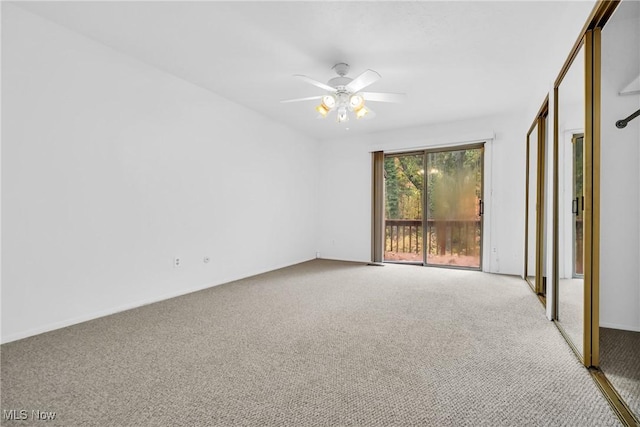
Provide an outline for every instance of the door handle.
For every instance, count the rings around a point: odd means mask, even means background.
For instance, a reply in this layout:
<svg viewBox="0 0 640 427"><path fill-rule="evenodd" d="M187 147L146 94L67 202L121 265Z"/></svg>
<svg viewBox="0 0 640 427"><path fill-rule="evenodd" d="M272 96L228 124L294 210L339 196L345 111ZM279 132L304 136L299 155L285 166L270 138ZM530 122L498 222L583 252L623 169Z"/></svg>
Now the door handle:
<svg viewBox="0 0 640 427"><path fill-rule="evenodd" d="M572 213L578 216L579 204L579 199L577 196L576 198L572 200Z"/></svg>
<svg viewBox="0 0 640 427"><path fill-rule="evenodd" d="M478 208L478 216L482 216L484 213L484 205L482 199L479 199Z"/></svg>

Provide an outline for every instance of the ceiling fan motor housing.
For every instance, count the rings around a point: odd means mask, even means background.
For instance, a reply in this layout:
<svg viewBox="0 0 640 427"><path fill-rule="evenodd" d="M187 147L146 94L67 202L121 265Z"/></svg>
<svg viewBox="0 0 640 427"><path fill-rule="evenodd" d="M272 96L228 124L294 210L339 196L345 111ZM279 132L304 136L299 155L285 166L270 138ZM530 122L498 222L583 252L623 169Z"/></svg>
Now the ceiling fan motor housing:
<svg viewBox="0 0 640 427"><path fill-rule="evenodd" d="M344 90L345 86L349 84L353 79L345 76L348 74L350 67L347 63L337 63L331 68L340 76L329 80L328 84L333 87L339 90Z"/></svg>
<svg viewBox="0 0 640 427"><path fill-rule="evenodd" d="M336 63L332 68L338 75L342 77L348 74L350 67L348 64L344 63Z"/></svg>
<svg viewBox="0 0 640 427"><path fill-rule="evenodd" d="M344 90L345 86L346 86L354 79L347 77L336 77L329 80L328 85L335 88L339 90Z"/></svg>

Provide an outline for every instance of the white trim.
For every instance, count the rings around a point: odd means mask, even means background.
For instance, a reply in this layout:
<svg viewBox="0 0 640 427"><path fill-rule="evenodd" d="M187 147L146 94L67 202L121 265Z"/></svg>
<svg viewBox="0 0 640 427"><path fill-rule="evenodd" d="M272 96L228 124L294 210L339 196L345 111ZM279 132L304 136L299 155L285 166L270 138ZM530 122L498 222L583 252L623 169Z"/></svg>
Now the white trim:
<svg viewBox="0 0 640 427"><path fill-rule="evenodd" d="M640 94L640 75L638 75L638 76L626 85L618 94L622 96L627 95L631 95Z"/></svg>
<svg viewBox="0 0 640 427"><path fill-rule="evenodd" d="M371 260L366 260L351 258L347 258L327 257L322 257L318 259L332 261L344 262L348 262L357 263L365 265L371 263Z"/></svg>
<svg viewBox="0 0 640 427"><path fill-rule="evenodd" d="M453 147L463 145L477 143L488 142L495 139L495 131L483 131L470 134L446 137L432 138L427 137L418 141L412 141L398 148L399 145L397 141L392 141L373 144L369 146L370 152L379 151L384 151L385 154L390 154L414 151Z"/></svg>
<svg viewBox="0 0 640 427"><path fill-rule="evenodd" d="M385 154L407 153L412 151L435 150L439 148L446 148L463 147L475 143L484 144L483 170L483 198L484 206L482 236L482 264L479 270L489 273L500 273L498 258L495 263L491 261L494 255L491 251L491 237L493 228L492 215L493 199L492 195L493 191L492 175L493 169L493 142L496 134L492 131L487 134L488 138L478 138L477 132L474 137L469 139L447 138L441 138L439 143L435 143L436 140L431 140L432 144L383 150L380 144L377 149L370 152L382 150Z"/></svg>
<svg viewBox="0 0 640 427"><path fill-rule="evenodd" d="M599 327L604 327L606 328L622 330L636 332L640 332L640 326L634 326L624 325L612 323L605 322L601 322Z"/></svg>
<svg viewBox="0 0 640 427"><path fill-rule="evenodd" d="M199 286L176 292L168 293L131 303L95 312L53 323L2 337L2 344L52 331L81 323L103 317L148 305L180 296L206 289L210 287L216 286L223 283L209 284Z"/></svg>

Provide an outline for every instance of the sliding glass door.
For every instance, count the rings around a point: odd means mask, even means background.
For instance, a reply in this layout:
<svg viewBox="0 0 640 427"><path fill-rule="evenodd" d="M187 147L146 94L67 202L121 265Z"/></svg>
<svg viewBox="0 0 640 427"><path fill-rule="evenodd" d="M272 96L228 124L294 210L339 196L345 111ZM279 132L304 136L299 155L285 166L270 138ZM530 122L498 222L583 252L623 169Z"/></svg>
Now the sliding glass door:
<svg viewBox="0 0 640 427"><path fill-rule="evenodd" d="M572 138L573 154L573 167L572 178L573 188L572 211L573 225L572 223L573 235L572 243L573 249L573 261L572 266L573 274L573 278L582 278L584 274L583 265L584 255L583 257L584 239L583 227L584 209L584 195L583 191L584 171L584 158L583 154L584 146L584 134L576 135Z"/></svg>
<svg viewBox="0 0 640 427"><path fill-rule="evenodd" d="M392 262L407 262L433 265L481 269L482 227L482 216L484 208L482 198L483 170L483 145L445 150L426 150L420 152L386 155L384 163L385 181L385 243L384 260Z"/></svg>
<svg viewBox="0 0 640 427"><path fill-rule="evenodd" d="M477 268L481 266L481 248L483 203L482 198L482 148L467 149L427 153L427 243L426 264Z"/></svg>
<svg viewBox="0 0 640 427"><path fill-rule="evenodd" d="M385 242L384 261L423 263L423 198L424 176L424 152L419 153L385 156L384 168L385 178Z"/></svg>

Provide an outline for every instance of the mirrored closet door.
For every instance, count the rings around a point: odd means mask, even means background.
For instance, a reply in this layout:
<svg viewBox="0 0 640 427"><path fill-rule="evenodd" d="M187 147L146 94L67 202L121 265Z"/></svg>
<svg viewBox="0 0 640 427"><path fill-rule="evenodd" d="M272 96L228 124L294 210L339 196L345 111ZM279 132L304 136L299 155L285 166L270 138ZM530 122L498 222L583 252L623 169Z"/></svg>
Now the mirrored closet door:
<svg viewBox="0 0 640 427"><path fill-rule="evenodd" d="M631 413L628 417L640 422L640 206L640 117L628 119L640 111L640 2L626 0L621 2L601 31L600 128L601 158L600 181L600 217L599 344L599 367Z"/></svg>
<svg viewBox="0 0 640 427"><path fill-rule="evenodd" d="M546 276L544 258L545 260L546 235L545 231L546 223L545 211L547 204L546 163L546 159L548 124L548 97L544 102L538 115L531 127L527 136L526 200L525 277L532 289L540 298L542 302L546 304Z"/></svg>
<svg viewBox="0 0 640 427"><path fill-rule="evenodd" d="M534 124L527 137L527 175L526 179L527 183L526 216L526 249L525 272L526 280L535 292L536 288L537 260L537 245L538 189L538 119L536 118Z"/></svg>
<svg viewBox="0 0 640 427"><path fill-rule="evenodd" d="M556 239L557 261L556 282L556 305L555 320L575 351L582 357L584 353L583 343L585 334L584 322L585 304L584 259L585 165L584 144L585 124L585 48L584 43L578 51L556 89L557 116L556 151L557 164L556 213L557 234Z"/></svg>

